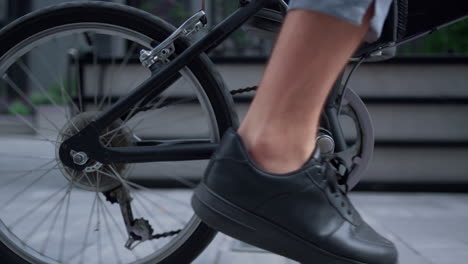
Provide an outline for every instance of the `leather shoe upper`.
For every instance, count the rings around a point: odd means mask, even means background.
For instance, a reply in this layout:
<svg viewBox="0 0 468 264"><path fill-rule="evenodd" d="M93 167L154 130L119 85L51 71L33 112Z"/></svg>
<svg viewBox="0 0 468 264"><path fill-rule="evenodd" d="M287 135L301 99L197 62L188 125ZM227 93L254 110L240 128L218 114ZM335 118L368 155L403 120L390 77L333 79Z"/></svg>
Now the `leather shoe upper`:
<svg viewBox="0 0 468 264"><path fill-rule="evenodd" d="M242 140L235 130L230 128L226 132L218 149L213 155L205 173L204 182L212 190L225 199L238 206L274 223L279 226L329 252L337 255L366 263L393 264L397 262L397 253L394 244L380 235L365 223L348 198L338 185L336 178L336 172L332 166L318 155L318 150L313 156L301 169L285 174L274 174L266 172L258 168L248 154Z"/></svg>

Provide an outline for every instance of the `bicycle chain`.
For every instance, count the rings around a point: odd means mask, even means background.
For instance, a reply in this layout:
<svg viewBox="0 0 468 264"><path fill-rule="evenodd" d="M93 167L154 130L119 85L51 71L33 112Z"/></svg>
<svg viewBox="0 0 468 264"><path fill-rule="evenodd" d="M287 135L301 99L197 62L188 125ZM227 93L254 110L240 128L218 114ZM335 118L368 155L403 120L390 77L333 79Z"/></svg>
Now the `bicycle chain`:
<svg viewBox="0 0 468 264"><path fill-rule="evenodd" d="M258 86L248 86L250 87L240 88L235 90L231 90L229 94L234 95L242 93L249 92L257 90ZM148 105L143 107L139 107L134 110L135 113L142 112L153 109L155 106L155 104L150 104ZM194 101L198 99L189 99L191 100L184 101L184 103ZM181 102L177 103L174 105L180 104L180 103ZM171 105L172 106L175 104Z"/></svg>
<svg viewBox="0 0 468 264"><path fill-rule="evenodd" d="M249 92L257 90L258 86L251 86L249 87L241 88L234 90L230 91L230 94L233 95L242 93Z"/></svg>
<svg viewBox="0 0 468 264"><path fill-rule="evenodd" d="M172 236L179 234L182 230L181 229L177 229L179 230L170 231L157 234L152 235L151 239L157 239L164 238Z"/></svg>

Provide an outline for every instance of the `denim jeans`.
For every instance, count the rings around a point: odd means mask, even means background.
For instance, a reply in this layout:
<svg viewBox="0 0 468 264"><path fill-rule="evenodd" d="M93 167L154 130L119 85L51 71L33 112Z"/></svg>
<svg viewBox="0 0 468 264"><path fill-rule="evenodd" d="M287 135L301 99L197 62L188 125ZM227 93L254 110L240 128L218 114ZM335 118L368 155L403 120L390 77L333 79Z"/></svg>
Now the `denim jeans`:
<svg viewBox="0 0 468 264"><path fill-rule="evenodd" d="M365 40L371 42L377 40L381 33L386 18L393 0L290 0L289 5L289 10L298 9L306 9L328 14L355 24L361 24L364 16L367 10L373 1L375 2L374 15L371 21L370 28Z"/></svg>

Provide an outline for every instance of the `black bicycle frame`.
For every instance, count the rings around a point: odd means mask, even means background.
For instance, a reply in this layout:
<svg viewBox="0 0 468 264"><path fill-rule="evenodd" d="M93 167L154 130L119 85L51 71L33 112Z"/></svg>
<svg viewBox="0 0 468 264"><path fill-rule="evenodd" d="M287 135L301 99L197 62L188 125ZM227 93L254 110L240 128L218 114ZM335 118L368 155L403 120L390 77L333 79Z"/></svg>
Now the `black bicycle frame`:
<svg viewBox="0 0 468 264"><path fill-rule="evenodd" d="M86 153L90 159L106 164L115 163L135 163L161 161L197 160L208 159L217 147L215 143L195 143L167 146L146 146L124 147L104 147L100 142L99 138L100 132L119 118L128 113L130 109L142 100L150 93L154 97L158 96L168 88L171 82L162 82L158 80L167 80L176 75L180 70L194 59L204 52L208 52L216 47L271 0L254 0L244 4L207 34L184 51L168 64L157 71L147 80L132 92L113 105L79 132L62 143L60 147L60 158L64 164L77 170L83 170L86 165L76 165L69 154L73 151Z"/></svg>
<svg viewBox="0 0 468 264"><path fill-rule="evenodd" d="M96 119L74 136L68 139L61 144L59 152L62 162L67 166L80 171L84 169L86 165L78 165L73 162L71 155L72 151L86 153L90 159L106 164L115 163L134 163L164 161L207 160L217 147L217 144L208 142L193 142L176 145L153 146L115 147L104 147L99 140L100 132L118 119L130 114L129 110L136 105L142 106L165 91L178 77L178 72L195 58L205 52L207 53L216 47L251 17L272 0L240 0L241 7L219 24L209 33L189 47L168 64L154 72L152 76L127 96L118 101ZM327 118L328 126L333 135L338 153L346 148L346 143L339 124L337 108L340 102L336 101L343 89L340 81L336 81L324 110L324 114ZM396 45L432 32L440 28L430 24L431 30L424 28L416 28L410 31L401 43L393 43ZM456 10L447 18L442 18L436 23L443 25L466 17L466 12ZM467 10L466 5L462 10Z"/></svg>

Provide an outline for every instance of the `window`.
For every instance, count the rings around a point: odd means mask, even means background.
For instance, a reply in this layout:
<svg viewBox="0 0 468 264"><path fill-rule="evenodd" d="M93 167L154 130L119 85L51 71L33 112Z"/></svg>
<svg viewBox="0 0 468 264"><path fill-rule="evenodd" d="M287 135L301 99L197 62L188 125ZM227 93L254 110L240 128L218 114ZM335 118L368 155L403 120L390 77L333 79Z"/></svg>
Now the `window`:
<svg viewBox="0 0 468 264"><path fill-rule="evenodd" d="M180 25L184 21L193 14L192 5L193 0L128 0L127 4L131 6L136 7L143 10L156 15L176 26Z"/></svg>
<svg viewBox="0 0 468 264"><path fill-rule="evenodd" d="M7 23L6 22L8 17L8 0L0 0L0 27Z"/></svg>
<svg viewBox="0 0 468 264"><path fill-rule="evenodd" d="M220 57L234 57L238 58L261 57L269 56L274 41L264 39L257 36L252 33L244 31L241 26L241 28L235 32L219 46L213 51L213 56ZM215 0L211 0L211 8L212 6L211 18L215 24L219 23L237 9L239 4L238 1Z"/></svg>
<svg viewBox="0 0 468 264"><path fill-rule="evenodd" d="M422 55L445 56L468 56L468 19L465 19L440 30L432 34L417 40L401 46L398 53L401 55Z"/></svg>

